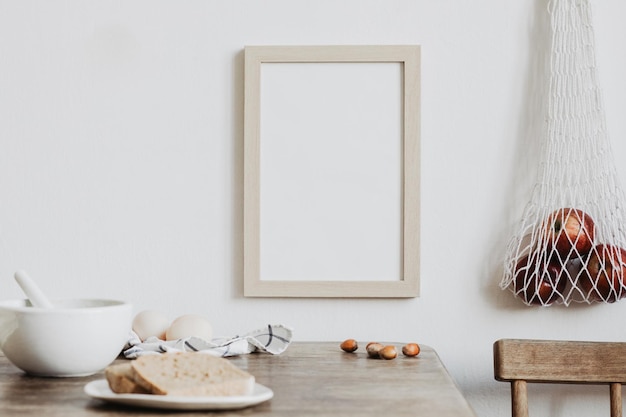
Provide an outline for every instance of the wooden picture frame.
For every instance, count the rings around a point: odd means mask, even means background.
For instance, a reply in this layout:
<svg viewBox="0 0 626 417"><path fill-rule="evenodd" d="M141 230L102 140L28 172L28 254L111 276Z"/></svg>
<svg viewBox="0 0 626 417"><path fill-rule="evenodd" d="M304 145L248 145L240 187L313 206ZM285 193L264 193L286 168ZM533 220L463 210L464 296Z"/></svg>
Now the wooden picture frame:
<svg viewBox="0 0 626 417"><path fill-rule="evenodd" d="M420 134L420 47L416 45L392 46L245 46L244 154L244 297L410 298L419 296L420 178L419 138ZM346 188L333 191L336 183L348 184ZM331 166L330 173L320 174L325 166ZM345 189L356 193L356 198L346 195ZM345 110L348 116L335 116ZM322 94L310 99L308 94ZM324 206L318 210L312 206Z"/></svg>

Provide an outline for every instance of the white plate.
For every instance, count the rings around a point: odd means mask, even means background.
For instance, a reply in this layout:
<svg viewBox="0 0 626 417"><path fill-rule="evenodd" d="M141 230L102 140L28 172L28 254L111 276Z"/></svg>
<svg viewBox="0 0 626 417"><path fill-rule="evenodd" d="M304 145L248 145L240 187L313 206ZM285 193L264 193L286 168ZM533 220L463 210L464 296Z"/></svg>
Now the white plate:
<svg viewBox="0 0 626 417"><path fill-rule="evenodd" d="M256 383L252 394L244 396L206 397L192 397L144 394L119 394L112 392L106 379L91 381L84 388L85 393L91 397L109 402L140 407L183 410L221 410L245 408L268 400L273 397L273 391L267 387L260 384Z"/></svg>

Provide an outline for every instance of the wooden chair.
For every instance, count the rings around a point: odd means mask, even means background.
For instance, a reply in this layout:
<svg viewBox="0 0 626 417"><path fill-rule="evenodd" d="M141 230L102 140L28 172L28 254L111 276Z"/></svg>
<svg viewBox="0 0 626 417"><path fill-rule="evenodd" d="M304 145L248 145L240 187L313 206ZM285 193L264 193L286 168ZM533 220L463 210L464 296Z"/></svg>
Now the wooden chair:
<svg viewBox="0 0 626 417"><path fill-rule="evenodd" d="M622 417L622 384L626 383L626 343L569 341L501 339L494 343L494 374L497 381L511 382L512 417L528 417L527 382L536 383L567 383L590 384L607 384L610 388L610 417Z"/></svg>

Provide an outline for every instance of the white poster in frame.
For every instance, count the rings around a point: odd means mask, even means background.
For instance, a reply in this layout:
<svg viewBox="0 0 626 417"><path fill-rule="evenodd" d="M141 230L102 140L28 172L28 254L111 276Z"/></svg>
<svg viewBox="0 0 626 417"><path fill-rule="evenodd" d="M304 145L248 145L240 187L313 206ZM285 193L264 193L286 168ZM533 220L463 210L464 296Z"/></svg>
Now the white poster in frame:
<svg viewBox="0 0 626 417"><path fill-rule="evenodd" d="M420 123L420 48L416 45L388 46L249 46L245 47L244 154L244 296L249 297L303 297L406 298L419 296L419 197L420 175L419 143Z"/></svg>

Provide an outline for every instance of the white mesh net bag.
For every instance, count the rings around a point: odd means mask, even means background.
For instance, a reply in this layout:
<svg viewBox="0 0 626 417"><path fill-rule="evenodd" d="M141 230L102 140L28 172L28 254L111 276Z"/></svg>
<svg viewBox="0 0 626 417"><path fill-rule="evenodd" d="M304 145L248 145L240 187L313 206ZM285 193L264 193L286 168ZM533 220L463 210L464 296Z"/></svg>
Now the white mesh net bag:
<svg viewBox="0 0 626 417"><path fill-rule="evenodd" d="M617 177L614 158L606 130L603 102L596 74L593 28L589 0L552 0L548 8L551 20L552 36L550 59L549 87L547 91L545 129L536 182L526 207L505 252L504 273L500 285L501 289L509 289L527 305L543 305L604 302L611 303L626 297L626 246L624 204L624 195Z"/></svg>

